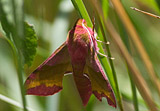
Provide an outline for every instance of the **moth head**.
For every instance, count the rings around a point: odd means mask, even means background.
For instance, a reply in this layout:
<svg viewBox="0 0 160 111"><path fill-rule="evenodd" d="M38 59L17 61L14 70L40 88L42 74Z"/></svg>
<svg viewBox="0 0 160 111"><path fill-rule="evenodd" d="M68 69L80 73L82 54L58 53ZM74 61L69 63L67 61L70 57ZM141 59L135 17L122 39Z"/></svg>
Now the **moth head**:
<svg viewBox="0 0 160 111"><path fill-rule="evenodd" d="M87 22L83 19L78 19L75 25L81 25L84 24L87 28Z"/></svg>

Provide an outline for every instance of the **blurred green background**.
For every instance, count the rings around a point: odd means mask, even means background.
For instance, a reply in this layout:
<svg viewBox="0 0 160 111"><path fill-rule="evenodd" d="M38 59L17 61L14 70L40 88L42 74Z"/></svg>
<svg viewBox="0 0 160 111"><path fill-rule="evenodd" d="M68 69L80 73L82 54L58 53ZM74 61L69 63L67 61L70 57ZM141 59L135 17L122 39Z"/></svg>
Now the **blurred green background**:
<svg viewBox="0 0 160 111"><path fill-rule="evenodd" d="M67 34L69 30L73 27L76 20L80 17L78 13L75 9L71 1L72 0L24 0L24 11L25 19L28 23L33 25L38 39L38 43L37 52L32 64L31 67L25 65L23 79L25 80L29 74L33 71L52 53L66 40ZM155 14L160 15L160 0L120 0L129 16L137 31L141 38L140 38L153 64L155 70L159 78L160 76L160 19L153 18L133 10L129 7L135 7ZM24 110L20 107L22 103L21 98L21 94L16 70L15 65L12 48L5 38L4 36L5 34L0 23L0 111L20 111ZM40 97L29 95L26 96L27 104L31 111L83 111L84 109L77 94L76 89L72 80L73 79L71 75L64 76L63 85L63 89L61 92L51 96L45 97ZM131 85L126 67L126 63L124 61L121 57L117 49L109 38L110 44L110 48L112 55L115 59L114 61L114 65L116 72L119 86L122 97L124 109L126 111L135 111L133 105ZM130 47L133 59L135 60L137 66L140 70L143 76L152 92L153 99L154 99L158 106L160 106L160 99L152 82L151 81L139 55L131 40L130 41ZM108 16L118 31L122 38L128 35L119 17L115 12L115 10L111 2L107 2L106 7L107 12ZM104 98L102 102L99 102L93 95L85 109L88 111L119 111L119 108L116 109L108 105L107 100ZM12 4L11 0L0 0L2 3L8 18L11 23L12 21L13 11L11 5ZM138 101L139 111L148 111L148 108L145 104L137 89L138 97ZM83 0L84 3L92 19L95 15L95 13L92 9L92 6L88 0ZM13 100L12 102L9 100L4 102L3 95ZM17 8L22 1L15 0ZM104 0L99 1L103 3ZM20 10L18 7L16 10Z"/></svg>

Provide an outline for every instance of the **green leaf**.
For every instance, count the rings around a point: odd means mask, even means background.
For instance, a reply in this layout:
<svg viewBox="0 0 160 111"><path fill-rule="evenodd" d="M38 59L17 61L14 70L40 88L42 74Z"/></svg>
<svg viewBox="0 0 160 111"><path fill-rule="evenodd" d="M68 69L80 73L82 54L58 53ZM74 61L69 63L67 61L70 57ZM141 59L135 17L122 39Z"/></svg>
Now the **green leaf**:
<svg viewBox="0 0 160 111"><path fill-rule="evenodd" d="M37 37L33 26L28 24L27 22L24 23L25 29L25 36L23 49L22 53L23 51L23 54L25 61L24 60L25 64L27 64L29 67L31 65L36 53L37 43Z"/></svg>
<svg viewBox="0 0 160 111"><path fill-rule="evenodd" d="M0 0L0 21L3 29L6 34L7 37L9 38L12 31L12 27L10 23L9 23L5 12L2 5L2 3Z"/></svg>

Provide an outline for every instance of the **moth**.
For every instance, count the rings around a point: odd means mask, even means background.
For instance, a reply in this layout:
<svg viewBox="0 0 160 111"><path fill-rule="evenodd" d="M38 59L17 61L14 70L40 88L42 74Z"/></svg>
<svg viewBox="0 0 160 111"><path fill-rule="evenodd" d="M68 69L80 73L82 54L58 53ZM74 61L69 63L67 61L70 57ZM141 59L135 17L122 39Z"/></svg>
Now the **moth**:
<svg viewBox="0 0 160 111"><path fill-rule="evenodd" d="M84 107L88 102L91 95L92 94L94 94L98 100L102 101L102 97L105 97L107 100L109 105L116 107L116 102L114 94L109 82L101 66L97 56L98 50L97 44L96 37L92 28L88 27L86 21L83 19L78 19L73 28L69 32L66 41L46 60L33 72L30 75L25 82L26 92L29 95L47 96L52 95L62 90L62 82L63 78L66 73L72 72L77 89L82 100Z"/></svg>

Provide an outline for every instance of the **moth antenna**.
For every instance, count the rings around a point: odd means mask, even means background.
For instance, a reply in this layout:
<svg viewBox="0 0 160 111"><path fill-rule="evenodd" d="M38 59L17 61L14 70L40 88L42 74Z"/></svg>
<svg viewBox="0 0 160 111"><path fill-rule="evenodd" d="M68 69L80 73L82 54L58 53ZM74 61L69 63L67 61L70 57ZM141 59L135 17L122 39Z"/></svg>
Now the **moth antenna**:
<svg viewBox="0 0 160 111"><path fill-rule="evenodd" d="M156 18L160 19L160 16L158 16L154 14L141 10L134 7L129 7L134 10L145 14L153 17Z"/></svg>
<svg viewBox="0 0 160 111"><path fill-rule="evenodd" d="M94 36L95 23L95 17L92 18L93 29L92 27L93 35Z"/></svg>
<svg viewBox="0 0 160 111"><path fill-rule="evenodd" d="M98 51L96 52L100 55L108 58L114 60L115 58L107 56L108 55L103 54Z"/></svg>

